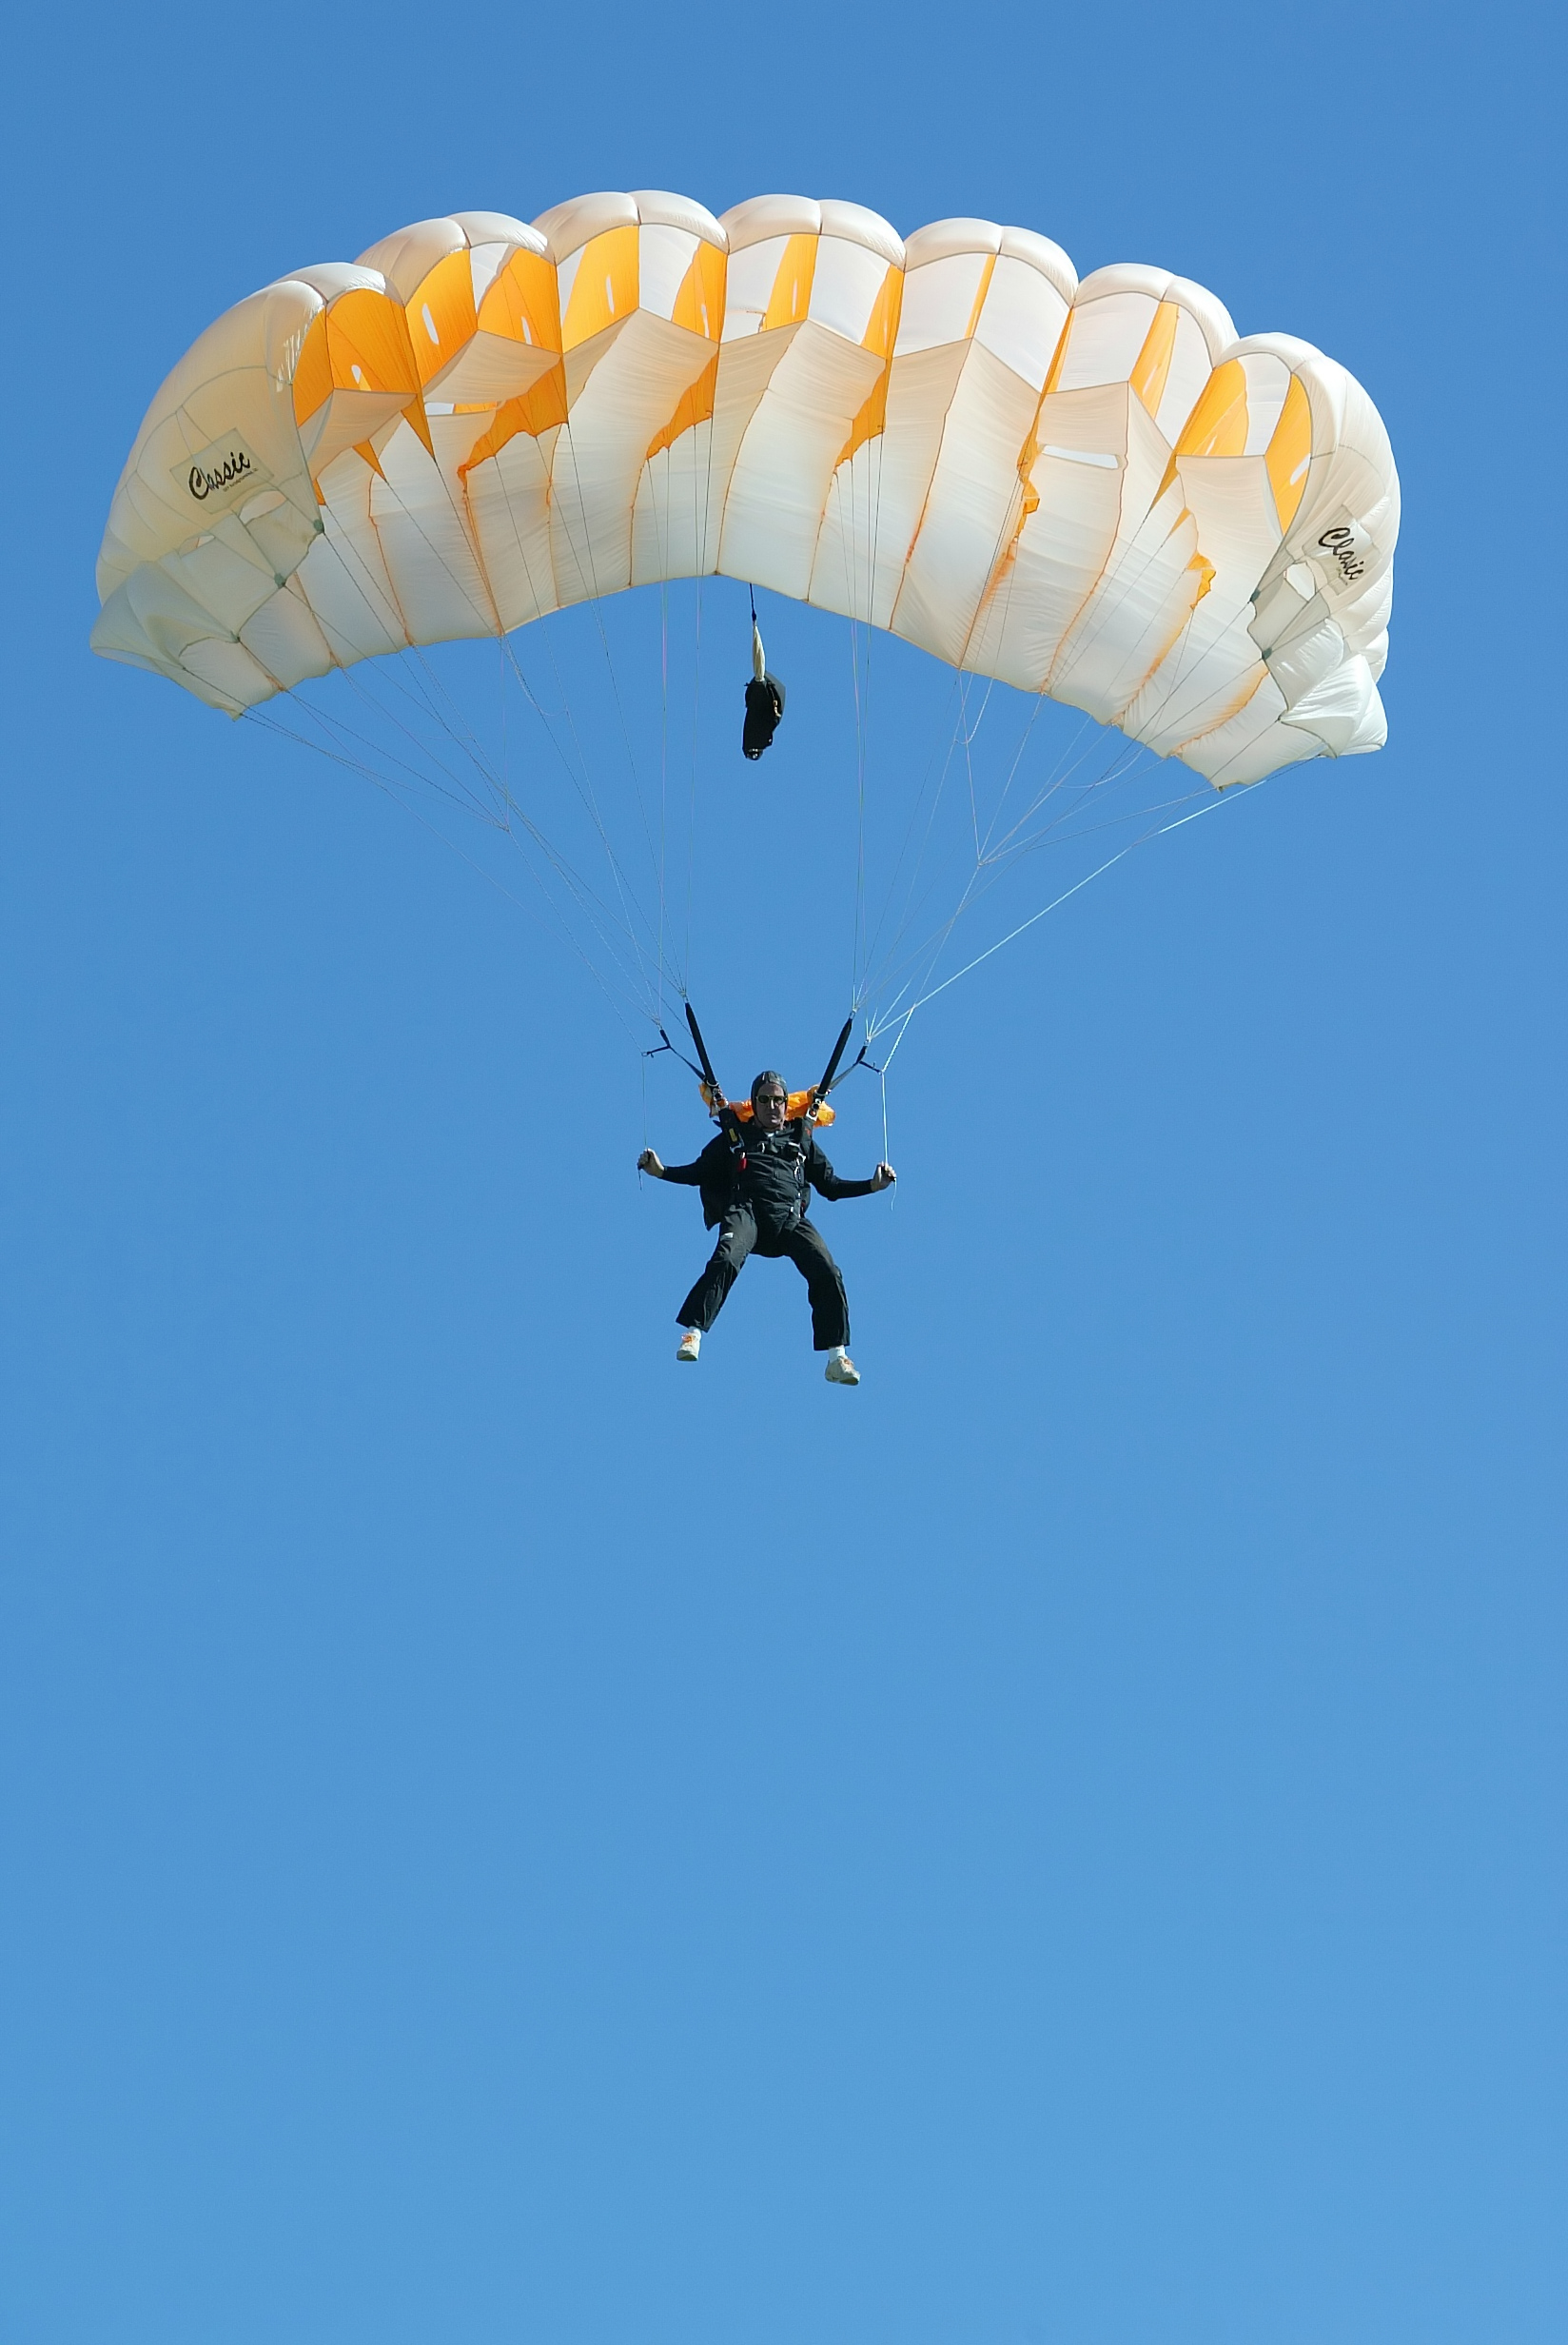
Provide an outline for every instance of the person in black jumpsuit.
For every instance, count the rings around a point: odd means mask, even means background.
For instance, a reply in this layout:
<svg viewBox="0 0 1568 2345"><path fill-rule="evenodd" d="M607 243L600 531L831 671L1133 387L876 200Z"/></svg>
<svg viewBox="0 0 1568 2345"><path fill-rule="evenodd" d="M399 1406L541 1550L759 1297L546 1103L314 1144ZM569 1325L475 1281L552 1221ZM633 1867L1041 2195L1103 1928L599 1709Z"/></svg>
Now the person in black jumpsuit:
<svg viewBox="0 0 1568 2345"><path fill-rule="evenodd" d="M786 1122L787 1094L781 1077L770 1069L757 1076L751 1091L754 1113L750 1126L735 1126L742 1143L738 1152L722 1130L692 1164L666 1168L652 1150L644 1151L637 1167L656 1177L700 1189L707 1225L719 1232L714 1254L676 1314L684 1333L676 1357L695 1361L702 1334L711 1328L749 1254L791 1258L807 1281L815 1350L829 1354L826 1375L833 1382L858 1383L858 1373L848 1357L849 1319L843 1279L825 1242L805 1213L811 1188L830 1201L876 1193L896 1178L891 1166L882 1162L866 1181L843 1180L836 1174L804 1121Z"/></svg>

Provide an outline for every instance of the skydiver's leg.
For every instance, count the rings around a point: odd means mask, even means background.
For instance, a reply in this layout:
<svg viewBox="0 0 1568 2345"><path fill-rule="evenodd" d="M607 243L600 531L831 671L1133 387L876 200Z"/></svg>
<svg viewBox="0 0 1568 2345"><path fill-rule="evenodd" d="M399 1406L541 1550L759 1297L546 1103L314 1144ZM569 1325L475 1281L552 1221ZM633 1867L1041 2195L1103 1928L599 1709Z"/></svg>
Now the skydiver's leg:
<svg viewBox="0 0 1568 2345"><path fill-rule="evenodd" d="M705 1332L712 1327L741 1268L755 1244L757 1233L755 1217L748 1208L736 1205L726 1212L720 1224L718 1239L711 1259L677 1312L677 1324Z"/></svg>
<svg viewBox="0 0 1568 2345"><path fill-rule="evenodd" d="M802 1219L781 1241L781 1248L806 1279L813 1318L813 1349L822 1352L849 1343L849 1314L843 1278L824 1239L809 1219Z"/></svg>

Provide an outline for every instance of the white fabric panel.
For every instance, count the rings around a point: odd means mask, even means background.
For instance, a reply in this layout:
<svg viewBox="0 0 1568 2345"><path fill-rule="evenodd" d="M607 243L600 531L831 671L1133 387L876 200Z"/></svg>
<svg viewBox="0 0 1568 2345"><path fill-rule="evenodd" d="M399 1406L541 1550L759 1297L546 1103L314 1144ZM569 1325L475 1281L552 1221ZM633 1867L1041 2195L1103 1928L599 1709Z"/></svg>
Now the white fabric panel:
<svg viewBox="0 0 1568 2345"><path fill-rule="evenodd" d="M1383 746L1387 738L1386 715L1380 696L1374 683L1360 724L1352 737L1336 754L1343 756L1369 754Z"/></svg>
<svg viewBox="0 0 1568 2345"><path fill-rule="evenodd" d="M1047 690L1051 669L1068 629L1084 610L1113 547L1120 520L1128 393L1126 383L1049 396L1042 402L1035 428L1042 443L1029 473L1029 488L1038 503L1024 519L1003 574L988 596L968 650L966 663L1030 690Z"/></svg>
<svg viewBox="0 0 1568 2345"><path fill-rule="evenodd" d="M302 591L292 580L284 588L276 590L241 630L241 640L262 669L281 689L289 690L306 680L325 675L334 663L332 651Z"/></svg>
<svg viewBox="0 0 1568 2345"><path fill-rule="evenodd" d="M336 391L302 430L301 443L312 476L319 482L344 452L375 438L376 434L401 420L405 403L404 394L346 389Z"/></svg>
<svg viewBox="0 0 1568 2345"><path fill-rule="evenodd" d="M904 356L964 339L989 269L994 271L994 254L981 249L951 253L911 268L906 275L896 346L897 355Z"/></svg>
<svg viewBox="0 0 1568 2345"><path fill-rule="evenodd" d="M474 303L477 310L500 269L515 248L511 244L500 242L488 242L470 245L470 282Z"/></svg>
<svg viewBox="0 0 1568 2345"><path fill-rule="evenodd" d="M1126 445L1116 533L1103 570L1052 662L1047 689L1106 723L1116 722L1163 660L1195 608L1202 580L1191 566L1201 535L1176 483L1161 495L1171 451L1135 395L1126 397Z"/></svg>
<svg viewBox="0 0 1568 2345"><path fill-rule="evenodd" d="M618 591L632 583L632 518L649 445L710 362L715 350L707 341L641 309L597 340L609 345L573 403L570 423L558 446L553 468L552 542L558 590L563 602Z"/></svg>
<svg viewBox="0 0 1568 2345"><path fill-rule="evenodd" d="M1322 754L1322 743L1315 736L1290 727L1284 718L1281 694L1265 671L1260 669L1242 706L1208 733L1188 744L1183 759L1219 787L1255 779L1284 763Z"/></svg>
<svg viewBox="0 0 1568 2345"><path fill-rule="evenodd" d="M236 433L252 459L254 484L278 488L303 517L314 521L315 501L289 400L277 389L282 366L285 384L292 374L293 356L321 302L304 285L286 282L269 293L250 297L208 328L162 385L144 422L115 492L99 561L98 586L103 598L144 562L155 562L209 522L212 499L192 496L187 478L191 461L228 433ZM223 501L232 510L240 496Z"/></svg>
<svg viewBox="0 0 1568 2345"><path fill-rule="evenodd" d="M401 301L407 303L436 263L451 251L465 248L468 240L462 227L454 218L425 221L381 241L360 256L359 266L378 273Z"/></svg>
<svg viewBox="0 0 1568 2345"><path fill-rule="evenodd" d="M851 460L834 470L824 515L816 536L808 599L817 608L862 620L874 617L878 579L895 586L898 564L881 560L881 530L888 518L884 494L885 452L880 435L863 443Z"/></svg>
<svg viewBox="0 0 1568 2345"><path fill-rule="evenodd" d="M723 250L728 248L728 240L721 223L705 207L692 199L661 190L639 190L633 193L631 199L644 227L666 227L709 243Z"/></svg>
<svg viewBox="0 0 1568 2345"><path fill-rule="evenodd" d="M758 331L790 240L785 234L756 240L739 252L731 251L727 271L724 337L727 341Z"/></svg>
<svg viewBox="0 0 1568 2345"><path fill-rule="evenodd" d="M1183 494L1196 523L1199 547L1215 573L1207 593L1195 606L1190 625L1127 713L1127 731L1167 753L1226 719L1236 704L1239 685L1254 678L1259 654L1246 627L1252 616L1251 594L1278 541L1272 498L1262 458L1179 458L1177 468Z"/></svg>
<svg viewBox="0 0 1568 2345"><path fill-rule="evenodd" d="M1282 414L1290 381L1289 369L1273 354L1253 352L1242 360L1246 384L1248 431L1245 453L1249 456L1264 455Z"/></svg>
<svg viewBox="0 0 1568 2345"><path fill-rule="evenodd" d="M1069 305L1076 299L1079 282L1073 265L1063 249L1051 240L1035 231L1009 227L1003 229L999 250L1002 257L1021 260L1054 286L1064 302Z"/></svg>
<svg viewBox="0 0 1568 2345"><path fill-rule="evenodd" d="M667 321L671 316L676 299L700 241L695 232L680 227L644 225L639 235L639 303L643 308Z"/></svg>
<svg viewBox="0 0 1568 2345"><path fill-rule="evenodd" d="M705 574L715 567L709 545L716 541L718 517L713 492L713 423L696 425L649 461L640 474L633 518L632 584L649 584Z"/></svg>
<svg viewBox="0 0 1568 2345"><path fill-rule="evenodd" d="M894 358L891 371L885 431L857 451L850 467L839 467L822 525L810 596L813 602L891 627L894 606L926 507L960 372L971 352L963 342ZM858 601L845 600L846 578L863 589Z"/></svg>
<svg viewBox="0 0 1568 2345"><path fill-rule="evenodd" d="M719 356L715 403L708 444L710 472L705 528L706 566L721 571L720 542L734 473L749 426L773 379L803 326L782 328L723 347Z"/></svg>
<svg viewBox="0 0 1568 2345"><path fill-rule="evenodd" d="M202 533L187 550L167 556L160 567L174 578L199 607L212 615L225 631L237 634L250 616L276 591L275 573L251 543L247 533L232 516L215 517L213 531Z"/></svg>
<svg viewBox="0 0 1568 2345"><path fill-rule="evenodd" d="M723 214L720 222L733 258L759 242L786 238L793 234L819 234L822 227L822 206L813 199L778 195L754 198Z"/></svg>
<svg viewBox="0 0 1568 2345"><path fill-rule="evenodd" d="M259 703L273 695L273 680L240 642L209 640L190 643L184 656L183 665L187 674L207 686L216 705L227 706L231 713Z"/></svg>
<svg viewBox="0 0 1568 2345"><path fill-rule="evenodd" d="M892 616L893 630L951 662L962 661L980 601L1002 556L1022 498L1016 454L1027 439L1036 402L1029 385L986 349L970 344L951 400L938 456Z"/></svg>
<svg viewBox="0 0 1568 2345"><path fill-rule="evenodd" d="M495 460L478 466L465 476L466 507L501 622L509 632L558 607L551 541L549 499L554 451L561 434L554 429L537 439L522 432L510 439Z"/></svg>
<svg viewBox="0 0 1568 2345"><path fill-rule="evenodd" d="M1291 708L1334 674L1347 659L1343 634L1334 621L1325 615L1316 618L1316 622L1269 646L1264 654L1270 673L1283 694L1286 707ZM1320 598L1309 607L1314 613L1323 611ZM1248 629L1257 639L1255 626Z"/></svg>
<svg viewBox="0 0 1568 2345"><path fill-rule="evenodd" d="M978 253L987 258L997 254L1001 247L1004 230L992 222L977 219L956 218L928 225L906 241L904 266L909 275L951 255Z"/></svg>
<svg viewBox="0 0 1568 2345"><path fill-rule="evenodd" d="M584 240L566 257L557 262L559 314L564 321L588 240Z"/></svg>
<svg viewBox="0 0 1568 2345"><path fill-rule="evenodd" d="M1173 276L1166 279L1161 298L1178 304L1199 327L1213 364L1217 366L1225 357L1230 355L1237 339L1229 312L1208 289L1184 278Z"/></svg>
<svg viewBox="0 0 1568 2345"><path fill-rule="evenodd" d="M369 522L369 468L351 457L343 463L343 480L336 484L327 509L324 536L312 548L296 575L340 665L403 648L410 640L382 559L380 540Z"/></svg>
<svg viewBox="0 0 1568 2345"><path fill-rule="evenodd" d="M1127 383L1154 322L1159 296L1144 291L1116 291L1087 300L1082 291L1073 308L1071 329L1055 389L1064 394L1103 384Z"/></svg>
<svg viewBox="0 0 1568 2345"><path fill-rule="evenodd" d="M1289 714L1292 724L1317 735L1333 755L1343 754L1362 732L1362 722L1378 695L1364 659L1355 656L1343 661L1309 691L1290 703Z"/></svg>
<svg viewBox="0 0 1568 2345"><path fill-rule="evenodd" d="M819 241L809 312L813 321L856 344L866 333L872 307L887 279L888 264L883 254L826 234Z"/></svg>
<svg viewBox="0 0 1568 2345"><path fill-rule="evenodd" d="M1145 266L1118 265L1082 280L1049 239L983 220L943 220L903 241L884 218L849 203L763 195L717 218L688 197L648 190L584 195L524 224L488 211L412 224L348 263L302 269L227 312L195 344L154 398L116 490L100 556L97 647L235 712L336 665L419 641L508 630L591 593L715 570L882 624L942 657L1068 700L1228 787L1303 756L1357 754L1379 743L1400 489L1384 428L1362 386L1308 345L1278 334L1238 341L1226 310L1205 289ZM466 248L476 307L519 248L552 268L562 311L592 238L639 227L636 297L623 256L606 255L605 309L586 285L564 362L550 347L536 279L527 338L478 328L439 263ZM674 323L673 310L701 246L729 255L699 282L712 340ZM1208 401L1190 453L1176 454L1216 368L1234 358L1245 373L1245 414L1228 398ZM343 332L308 335L323 307L368 290L393 306L345 312Z"/></svg>
<svg viewBox="0 0 1568 2345"><path fill-rule="evenodd" d="M640 216L636 199L629 194L599 192L568 201L538 216L533 224L558 266L569 260L590 238L617 227L637 225Z"/></svg>
<svg viewBox="0 0 1568 2345"><path fill-rule="evenodd" d="M109 657L128 659L184 681L184 659L190 646L213 639L217 631L211 615L190 600L179 583L158 565L143 565L114 590L101 609L93 637L93 647Z"/></svg>
<svg viewBox="0 0 1568 2345"><path fill-rule="evenodd" d="M811 319L796 328L749 423L730 478L720 538L719 568L728 574L801 600L808 594L818 534L835 464L858 411L881 376L881 362Z"/></svg>
<svg viewBox="0 0 1568 2345"><path fill-rule="evenodd" d="M437 402L496 405L531 388L554 365L554 353L522 345L485 331L476 331L471 341L432 382L426 407L433 411ZM473 435L476 440L487 426L487 420L481 417Z"/></svg>
<svg viewBox="0 0 1568 2345"><path fill-rule="evenodd" d="M1162 434L1173 449L1186 424L1208 382L1213 363L1211 349L1201 321L1184 302L1179 308L1170 366L1164 390L1155 409L1155 421Z"/></svg>
<svg viewBox="0 0 1568 2345"><path fill-rule="evenodd" d="M894 228L880 215L861 206L838 200L824 200L820 206L820 225L822 236L859 244L879 257L885 265L902 268L905 265L905 245Z"/></svg>
<svg viewBox="0 0 1568 2345"><path fill-rule="evenodd" d="M474 246L494 244L523 247L542 254L546 249L546 241L537 230L510 215L486 211L456 213L452 216Z"/></svg>
<svg viewBox="0 0 1568 2345"><path fill-rule="evenodd" d="M1043 386L1068 317L1068 302L1053 276L1046 273L1033 260L1003 252L996 260L975 332L975 339L1038 392Z"/></svg>
<svg viewBox="0 0 1568 2345"><path fill-rule="evenodd" d="M292 272L293 280L306 286L318 296L320 303L329 303L344 292L352 290L385 291L385 281L379 270L357 264L328 263L316 265Z"/></svg>
<svg viewBox="0 0 1568 2345"><path fill-rule="evenodd" d="M415 642L438 641L497 631L498 621L488 584L464 530L456 494L411 428L398 427L380 453L384 478L367 473L369 516L407 635ZM342 460L344 468L362 461L351 455Z"/></svg>

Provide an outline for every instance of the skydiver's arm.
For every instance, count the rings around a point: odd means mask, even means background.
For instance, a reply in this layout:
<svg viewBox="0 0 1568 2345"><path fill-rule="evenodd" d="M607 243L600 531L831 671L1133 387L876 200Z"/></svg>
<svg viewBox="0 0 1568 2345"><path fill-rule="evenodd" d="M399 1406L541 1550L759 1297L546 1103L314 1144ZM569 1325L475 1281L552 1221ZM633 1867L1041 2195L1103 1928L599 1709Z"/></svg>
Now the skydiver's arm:
<svg viewBox="0 0 1568 2345"><path fill-rule="evenodd" d="M729 1149L722 1135L716 1135L707 1146L697 1159L688 1164L664 1167L653 1150L645 1150L638 1161L639 1169L675 1185L697 1187L721 1181L729 1171Z"/></svg>
<svg viewBox="0 0 1568 2345"><path fill-rule="evenodd" d="M702 1176L701 1158L686 1165L664 1166L652 1149L644 1151L637 1160L637 1169L662 1180L683 1186L699 1186Z"/></svg>
<svg viewBox="0 0 1568 2345"><path fill-rule="evenodd" d="M838 1176L819 1146L813 1141L808 1159L808 1177L813 1187L828 1201L859 1197L878 1192L892 1184L896 1177L891 1166L884 1163L878 1165L872 1176L864 1180L848 1180Z"/></svg>

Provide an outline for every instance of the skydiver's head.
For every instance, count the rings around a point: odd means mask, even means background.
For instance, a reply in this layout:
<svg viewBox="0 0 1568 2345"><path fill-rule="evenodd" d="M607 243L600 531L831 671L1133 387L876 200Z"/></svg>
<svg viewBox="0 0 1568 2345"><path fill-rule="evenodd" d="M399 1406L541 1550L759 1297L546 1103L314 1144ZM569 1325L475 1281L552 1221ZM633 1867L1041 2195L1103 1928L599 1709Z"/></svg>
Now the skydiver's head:
<svg viewBox="0 0 1568 2345"><path fill-rule="evenodd" d="M769 1069L758 1074L752 1084L751 1094L755 1121L760 1130L774 1132L781 1130L786 1120L787 1107L787 1093L782 1076L776 1071Z"/></svg>

